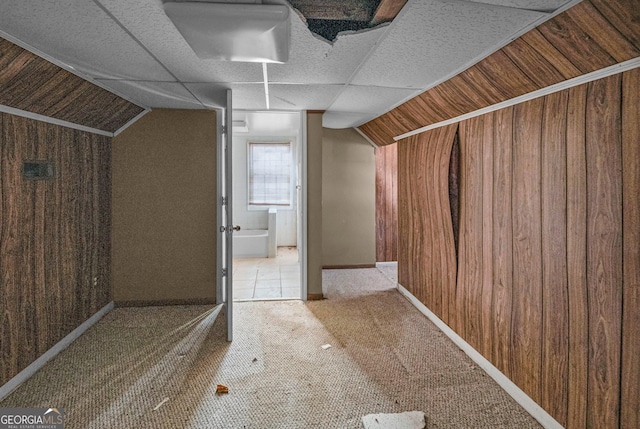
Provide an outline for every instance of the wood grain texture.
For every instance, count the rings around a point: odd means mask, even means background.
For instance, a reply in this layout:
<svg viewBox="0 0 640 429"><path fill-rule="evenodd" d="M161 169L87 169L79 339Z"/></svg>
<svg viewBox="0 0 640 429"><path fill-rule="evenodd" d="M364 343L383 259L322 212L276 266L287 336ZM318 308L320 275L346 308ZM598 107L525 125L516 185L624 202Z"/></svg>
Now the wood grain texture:
<svg viewBox="0 0 640 429"><path fill-rule="evenodd" d="M5 383L110 301L110 142L109 138L2 113L0 134L2 138L0 149L0 199L2 207L0 242L3 257L0 261L0 292L1 338L2 343L0 385ZM29 180L22 177L22 165L25 160L47 160L55 163L56 177L52 180Z"/></svg>
<svg viewBox="0 0 640 429"><path fill-rule="evenodd" d="M493 267L492 322L491 332L492 346L491 360L495 366L507 376L511 375L511 312L513 288L513 249L511 203L512 171L511 171L513 127L513 106L495 112L493 127L493 224L492 229L493 233L492 242Z"/></svg>
<svg viewBox="0 0 640 429"><path fill-rule="evenodd" d="M570 88L567 115L567 264L568 270L567 274L569 315L569 362L568 385L567 427L586 427L586 418L588 375L588 337L589 329L587 284L586 280L587 246L587 195L586 162L586 85Z"/></svg>
<svg viewBox="0 0 640 429"><path fill-rule="evenodd" d="M450 299L448 293L443 293L443 289L451 290L455 289L455 252L448 196L448 165L457 125L445 127L398 142L398 211L399 231L414 231L398 243L398 250L399 272L399 283L424 302L441 318L451 310L443 308L449 305Z"/></svg>
<svg viewBox="0 0 640 429"><path fill-rule="evenodd" d="M488 78L499 93L499 100L504 100L516 97L539 89L539 85L536 85L510 58L503 50L499 50L478 63L477 66L480 72Z"/></svg>
<svg viewBox="0 0 640 429"><path fill-rule="evenodd" d="M400 247L399 268L402 283L429 308L443 311L443 319L565 427L637 427L640 384L640 297L639 286L640 249L640 122L640 68L458 123L461 149L460 183L460 240L457 279L446 281L439 239L432 229L439 227L437 205L426 190L446 187L429 166L440 156L433 155L450 125L402 140L399 144Z"/></svg>
<svg viewBox="0 0 640 429"><path fill-rule="evenodd" d="M492 249L493 233L493 181L494 159L493 151L494 113L484 115L485 124L482 139L482 185L482 285L481 306L480 310L482 323L482 344L481 353L485 356L492 356L492 313L493 291L493 253Z"/></svg>
<svg viewBox="0 0 640 429"><path fill-rule="evenodd" d="M589 38L583 27L574 20L574 14L582 15L584 13L583 2L550 20L540 25L538 29L545 38L553 45L574 65L579 69L582 74L588 73L615 64L616 61L609 52ZM595 24L594 20L588 16L584 16L582 20L582 24Z"/></svg>
<svg viewBox="0 0 640 429"><path fill-rule="evenodd" d="M511 340L512 351L511 370L512 379L533 399L539 403L541 398L540 373L541 369L542 299L541 190L541 123L543 107L543 99L537 99L514 106L512 211L513 241L513 296Z"/></svg>
<svg viewBox="0 0 640 429"><path fill-rule="evenodd" d="M622 360L621 377L623 381L621 396L621 414L620 419L621 427L640 427L640 378L640 209L640 128L637 121L640 116L640 69L635 69L624 74L623 78L622 119L622 133L623 217L623 273L624 279L622 333Z"/></svg>
<svg viewBox="0 0 640 429"><path fill-rule="evenodd" d="M616 427L619 421L621 338L622 286L622 199L620 106L621 74L588 83L586 121L587 187L589 191L587 202L587 272L589 324L589 352L587 426L592 427Z"/></svg>
<svg viewBox="0 0 640 429"><path fill-rule="evenodd" d="M85 126L109 132L115 132L143 111L144 109L45 60L0 37L0 104L14 108Z"/></svg>
<svg viewBox="0 0 640 429"><path fill-rule="evenodd" d="M392 110L360 126L360 130L380 146L394 143L393 138L416 129L456 117L596 70L638 57L640 53L640 8L635 0L585 0L530 31L456 76L422 93Z"/></svg>
<svg viewBox="0 0 640 429"><path fill-rule="evenodd" d="M640 46L640 9L636 0L590 0L590 3L593 4L600 14L608 20L617 31L624 35L627 40L637 48Z"/></svg>
<svg viewBox="0 0 640 429"><path fill-rule="evenodd" d="M541 405L563 425L567 426L567 395L569 347L569 316L566 255L567 251L567 155L566 140L567 126L568 90L545 96L542 126L541 151L542 155L541 173L542 245L542 301L543 305L542 348L541 392Z"/></svg>
<svg viewBox="0 0 640 429"><path fill-rule="evenodd" d="M372 23L375 24L391 21L395 18L404 6L408 0L381 0L375 13L373 18Z"/></svg>
<svg viewBox="0 0 640 429"><path fill-rule="evenodd" d="M464 327L462 331L467 342L480 351L483 347L483 320L482 316L483 266L483 146L482 140L484 133L485 117L476 117L460 123L459 135L461 152L460 227L459 259L458 268L458 309L463 317ZM462 328L462 324L457 327Z"/></svg>
<svg viewBox="0 0 640 429"><path fill-rule="evenodd" d="M376 148L376 262L393 261L397 261L398 233L397 202L397 144Z"/></svg>

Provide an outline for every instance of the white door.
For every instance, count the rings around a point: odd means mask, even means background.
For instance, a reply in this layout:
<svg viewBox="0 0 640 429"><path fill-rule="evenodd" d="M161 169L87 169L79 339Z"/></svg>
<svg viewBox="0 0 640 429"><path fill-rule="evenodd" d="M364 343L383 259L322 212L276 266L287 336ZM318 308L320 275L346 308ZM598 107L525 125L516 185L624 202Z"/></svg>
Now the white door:
<svg viewBox="0 0 640 429"><path fill-rule="evenodd" d="M233 341L233 240L232 207L232 91L227 89L227 103L222 115L223 131L222 135L218 142L217 160L218 172L218 198L217 221L218 225L217 242L218 255L217 260L217 303L224 303L227 326L227 341Z"/></svg>

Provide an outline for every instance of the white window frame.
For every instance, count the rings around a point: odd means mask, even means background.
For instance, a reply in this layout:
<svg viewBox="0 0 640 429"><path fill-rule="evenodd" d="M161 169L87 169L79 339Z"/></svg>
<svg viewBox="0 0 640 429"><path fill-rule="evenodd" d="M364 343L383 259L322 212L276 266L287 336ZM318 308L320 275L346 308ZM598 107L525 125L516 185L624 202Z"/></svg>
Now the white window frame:
<svg viewBox="0 0 640 429"><path fill-rule="evenodd" d="M296 187L295 178L296 159L295 146L292 141L288 140L284 141L256 141L248 140L246 154L247 152L247 208L251 211L267 210L273 206L279 210L293 210L295 207L295 185ZM290 177L289 192L289 204L251 204L250 200L251 190L251 174L252 162L251 145L281 145L285 144L289 145L291 157L289 177Z"/></svg>

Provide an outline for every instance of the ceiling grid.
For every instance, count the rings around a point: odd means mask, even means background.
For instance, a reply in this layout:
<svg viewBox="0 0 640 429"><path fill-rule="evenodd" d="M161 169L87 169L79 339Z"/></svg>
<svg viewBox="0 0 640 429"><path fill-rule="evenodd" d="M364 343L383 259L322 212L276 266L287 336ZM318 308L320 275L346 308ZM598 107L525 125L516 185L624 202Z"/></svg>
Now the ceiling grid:
<svg viewBox="0 0 640 429"><path fill-rule="evenodd" d="M362 0L349 0L355 9L341 9L339 18L350 22L360 19L360 30L339 32L331 42L310 30L311 21L295 9L290 13L291 47L289 60L284 64L268 64L269 107L274 110L325 110L323 125L332 129L357 126L379 116L441 82L506 44L528 28L548 19L548 13L568 4L568 0L409 0L391 22L376 25L373 21L374 6ZM37 0L3 0L0 6L0 30L66 65L139 104L151 107L198 109L224 107L226 89L233 89L234 106L246 110L267 110L261 64L203 60L198 58L165 13L162 0L92 0L60 0L54 3ZM325 14L347 3L337 0L324 0ZM365 15L356 8L358 2L368 4ZM262 0L266 4L290 4L283 0ZM321 14L311 19L329 18Z"/></svg>

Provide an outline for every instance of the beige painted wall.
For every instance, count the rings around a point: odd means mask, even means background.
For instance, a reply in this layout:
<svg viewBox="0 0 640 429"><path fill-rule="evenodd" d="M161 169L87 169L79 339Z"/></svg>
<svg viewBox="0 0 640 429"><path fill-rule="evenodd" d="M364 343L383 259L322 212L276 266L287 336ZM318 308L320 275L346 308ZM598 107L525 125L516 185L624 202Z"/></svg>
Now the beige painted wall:
<svg viewBox="0 0 640 429"><path fill-rule="evenodd" d="M310 299L316 299L322 297L322 217L323 213L322 202L322 161L323 143L322 112L307 112L307 119L307 267L308 273L307 294Z"/></svg>
<svg viewBox="0 0 640 429"><path fill-rule="evenodd" d="M133 304L147 302L215 302L216 257L216 113L212 111L158 109L151 112L113 139L112 202L112 286L113 298L116 303Z"/></svg>
<svg viewBox="0 0 640 429"><path fill-rule="evenodd" d="M352 129L323 129L322 168L322 205L323 209L322 226L322 244L323 266L375 265L375 150L362 136Z"/></svg>

